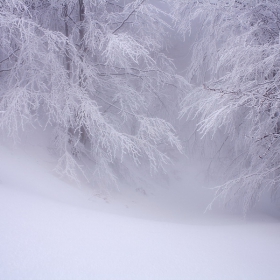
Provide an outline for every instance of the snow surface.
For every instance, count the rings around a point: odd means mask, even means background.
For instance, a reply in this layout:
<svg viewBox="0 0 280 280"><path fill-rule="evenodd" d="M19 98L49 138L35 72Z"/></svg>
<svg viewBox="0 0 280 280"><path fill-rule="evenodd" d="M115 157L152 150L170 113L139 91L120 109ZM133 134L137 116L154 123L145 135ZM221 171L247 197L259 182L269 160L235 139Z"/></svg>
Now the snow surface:
<svg viewBox="0 0 280 280"><path fill-rule="evenodd" d="M181 279L226 280L232 279L271 280L280 280L280 220L266 214L252 214L246 221L239 215L214 211L203 214L211 194L204 189L201 175L193 166L183 170L183 164L173 171L173 177L157 180L159 186L151 184L145 191L137 185L124 185L117 191L104 192L95 190L87 186L77 187L62 181L53 174L54 159L44 153L40 148L33 150L33 157L30 152L14 151L0 147L1 160L0 165L0 279L6 280L15 279L25 280L53 279L126 280L148 279L155 280L177 280Z"/></svg>

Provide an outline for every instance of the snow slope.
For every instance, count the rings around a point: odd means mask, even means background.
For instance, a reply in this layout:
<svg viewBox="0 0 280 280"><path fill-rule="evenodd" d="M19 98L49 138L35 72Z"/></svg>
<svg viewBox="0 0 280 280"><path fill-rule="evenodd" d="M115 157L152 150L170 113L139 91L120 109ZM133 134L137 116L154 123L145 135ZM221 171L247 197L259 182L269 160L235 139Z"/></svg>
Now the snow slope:
<svg viewBox="0 0 280 280"><path fill-rule="evenodd" d="M17 279L21 280L46 279L130 280L144 279L159 280L199 279L208 280L247 280L280 280L280 220L264 214L252 215L246 222L239 216L214 212L203 214L209 195L203 188L200 174L190 168L187 172L178 174L169 180L169 186L149 186L147 193L134 186L123 186L120 193L112 191L106 195L97 192L86 186L78 188L62 181L52 174L53 159L46 156L42 150L38 149L33 153L37 156L30 157L30 150L26 153L19 151L13 152L1 146L0 180L0 279L7 280Z"/></svg>

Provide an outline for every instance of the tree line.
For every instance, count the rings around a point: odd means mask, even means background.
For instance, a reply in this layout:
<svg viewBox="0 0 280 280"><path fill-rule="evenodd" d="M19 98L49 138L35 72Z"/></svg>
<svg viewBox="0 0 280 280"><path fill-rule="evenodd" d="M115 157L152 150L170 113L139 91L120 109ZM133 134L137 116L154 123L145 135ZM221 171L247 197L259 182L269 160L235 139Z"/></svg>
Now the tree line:
<svg viewBox="0 0 280 280"><path fill-rule="evenodd" d="M169 160L169 147L182 152L184 148L173 126L177 118L194 119L197 123L196 128L202 137L209 135L218 141L222 133L230 149L231 167L224 184L217 188L216 198L222 197L226 202L237 199L242 202L245 212L256 203L264 191L269 190L276 198L280 180L279 119L279 50L280 6L276 0L211 0L176 0L172 1L132 0L113 1L105 0L0 0L0 6L0 115L0 126L5 134L17 141L25 127L39 125L51 128L52 132L51 144L58 158L56 172L77 182L81 174L87 175L83 167L87 161L93 175L109 184L116 180L116 167L129 158L137 164L148 164L152 173L161 170ZM196 33L191 62L185 75L178 75L172 59L165 54L170 32L181 32L182 39L195 29Z"/></svg>

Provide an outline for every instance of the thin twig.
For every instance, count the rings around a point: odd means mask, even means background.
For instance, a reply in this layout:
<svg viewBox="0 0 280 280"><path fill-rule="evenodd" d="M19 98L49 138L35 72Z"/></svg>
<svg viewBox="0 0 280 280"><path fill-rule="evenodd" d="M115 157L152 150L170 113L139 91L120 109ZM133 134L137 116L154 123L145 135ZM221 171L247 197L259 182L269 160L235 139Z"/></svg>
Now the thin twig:
<svg viewBox="0 0 280 280"><path fill-rule="evenodd" d="M10 58L14 53L15 55L15 51L16 52L20 49L18 48L6 58L1 61L0 60L0 64L4 62Z"/></svg>
<svg viewBox="0 0 280 280"><path fill-rule="evenodd" d="M147 0L142 0L137 6L135 9L133 9L130 13L124 20L120 25L120 26L115 29L112 33L113 34L115 34L126 22L135 11Z"/></svg>

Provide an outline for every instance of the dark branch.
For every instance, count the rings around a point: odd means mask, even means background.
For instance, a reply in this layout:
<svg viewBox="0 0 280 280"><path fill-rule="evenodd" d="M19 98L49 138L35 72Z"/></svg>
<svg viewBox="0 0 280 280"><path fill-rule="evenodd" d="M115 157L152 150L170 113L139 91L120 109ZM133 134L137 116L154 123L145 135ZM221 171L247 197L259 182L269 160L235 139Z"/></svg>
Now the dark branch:
<svg viewBox="0 0 280 280"><path fill-rule="evenodd" d="M144 0L142 0L136 7L136 8L132 10L129 14L120 25L119 27L118 27L112 32L113 34L117 32L126 22L137 9L146 1Z"/></svg>

